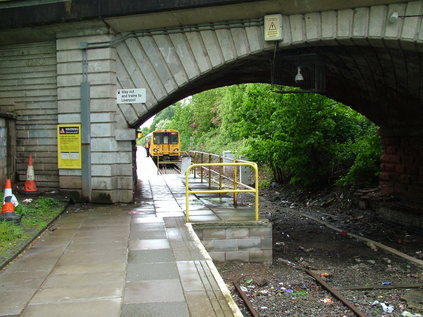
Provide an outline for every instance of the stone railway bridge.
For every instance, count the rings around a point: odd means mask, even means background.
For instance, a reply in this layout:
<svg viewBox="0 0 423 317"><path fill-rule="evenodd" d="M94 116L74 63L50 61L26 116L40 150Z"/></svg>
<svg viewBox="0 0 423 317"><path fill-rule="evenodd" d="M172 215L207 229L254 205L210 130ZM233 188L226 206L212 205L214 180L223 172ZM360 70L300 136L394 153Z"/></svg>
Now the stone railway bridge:
<svg viewBox="0 0 423 317"><path fill-rule="evenodd" d="M380 189L393 193L405 201L422 202L423 198L423 59L423 1L365 0L348 1L298 0L266 0L262 1L210 0L157 1L109 0L84 1L80 0L22 1L0 2L0 156L0 177L17 175L17 182L25 179L27 156L33 154L38 187L42 189L56 189L79 192L84 199L96 202L128 202L133 200L134 178L133 154L136 128L154 114L184 97L212 88L235 83L263 82L295 85L294 78L298 66L303 66L304 77L313 76L313 69L324 69L325 95L352 107L379 125L383 147ZM56 125L82 123L83 162L82 169L58 169ZM265 41L263 17L269 14L282 14L282 41ZM116 91L123 88L146 88L146 103L117 104ZM421 224L422 209L415 213Z"/></svg>

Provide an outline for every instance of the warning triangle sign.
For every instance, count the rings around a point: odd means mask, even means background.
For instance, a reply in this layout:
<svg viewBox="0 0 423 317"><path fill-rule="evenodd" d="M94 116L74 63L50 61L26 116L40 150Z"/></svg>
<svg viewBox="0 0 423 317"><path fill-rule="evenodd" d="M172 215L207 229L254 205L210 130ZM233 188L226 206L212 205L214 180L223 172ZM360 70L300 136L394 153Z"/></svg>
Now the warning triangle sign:
<svg viewBox="0 0 423 317"><path fill-rule="evenodd" d="M66 133L64 128L61 128L60 130L60 134L65 134Z"/></svg>
<svg viewBox="0 0 423 317"><path fill-rule="evenodd" d="M272 21L269 27L269 31L276 31L276 27L274 23Z"/></svg>

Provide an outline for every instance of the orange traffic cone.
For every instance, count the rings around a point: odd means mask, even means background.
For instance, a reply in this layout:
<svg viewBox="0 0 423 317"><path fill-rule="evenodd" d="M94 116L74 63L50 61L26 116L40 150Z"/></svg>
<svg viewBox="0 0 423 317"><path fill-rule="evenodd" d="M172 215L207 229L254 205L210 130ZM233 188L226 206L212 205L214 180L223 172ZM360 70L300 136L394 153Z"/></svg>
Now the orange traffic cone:
<svg viewBox="0 0 423 317"><path fill-rule="evenodd" d="M28 162L26 179L24 187L24 192L27 193L33 193L38 191L37 188L35 180L34 170L33 166L32 157L30 154Z"/></svg>
<svg viewBox="0 0 423 317"><path fill-rule="evenodd" d="M21 215L17 215L15 212L14 207L19 205L19 204L15 196L13 195L12 190L11 183L10 179L7 179L6 182L4 192L4 196L2 208L2 220L14 221L16 224L20 223Z"/></svg>

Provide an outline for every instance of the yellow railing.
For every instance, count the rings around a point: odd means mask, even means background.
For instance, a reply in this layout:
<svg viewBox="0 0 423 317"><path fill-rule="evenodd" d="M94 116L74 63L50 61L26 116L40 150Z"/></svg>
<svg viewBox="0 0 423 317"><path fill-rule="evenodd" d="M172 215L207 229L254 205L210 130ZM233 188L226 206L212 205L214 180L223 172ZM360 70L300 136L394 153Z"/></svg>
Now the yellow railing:
<svg viewBox="0 0 423 317"><path fill-rule="evenodd" d="M251 162L239 159L229 157L225 157L215 154L208 153L199 151L188 151L193 159L193 164L212 163L223 163L223 160L230 161L233 163L251 163ZM221 166L219 166L219 170L217 171L210 168L200 167L200 177L202 184L204 181L204 171L208 172L208 181L209 189L211 188L212 174L218 175L219 189L222 189L223 179L228 180L233 183L233 188L237 189L238 185L245 185L238 182L238 175L236 167L233 170L233 178L226 176ZM233 203L236 208L237 205L237 195L236 191L233 195ZM194 178L197 178L197 168L194 168Z"/></svg>
<svg viewBox="0 0 423 317"><path fill-rule="evenodd" d="M186 187L186 222L189 222L189 194L201 194L205 193L214 194L234 193L234 203L235 207L237 199L236 196L239 193L255 193L255 220L258 221L259 219L259 205L258 182L258 168L256 163L245 161L240 162L228 163L195 163L189 166L186 171L185 175L186 181L185 183ZM189 185L189 178L190 170L194 168L194 177L196 177L196 172L195 172L198 167L200 168L201 177L201 181L203 181L203 169L208 167L209 189L207 190L190 190ZM237 182L237 168L235 168L240 166L246 166L250 167L254 170L255 176L255 187L253 187ZM223 166L230 166L234 167L234 189L222 189L222 181L221 179L223 176L221 172ZM220 177L219 185L219 189L211 189L211 175L213 171L211 167L219 167L219 179ZM246 188L248 189L238 189L238 185Z"/></svg>

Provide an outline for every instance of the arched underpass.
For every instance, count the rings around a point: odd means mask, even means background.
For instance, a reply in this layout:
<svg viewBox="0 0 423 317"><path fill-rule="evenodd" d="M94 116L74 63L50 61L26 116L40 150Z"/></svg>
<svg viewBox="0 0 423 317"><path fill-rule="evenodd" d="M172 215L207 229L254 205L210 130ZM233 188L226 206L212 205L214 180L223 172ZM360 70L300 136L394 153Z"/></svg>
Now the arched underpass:
<svg viewBox="0 0 423 317"><path fill-rule="evenodd" d="M419 119L422 115L422 110L419 106L419 80L420 66L418 53L385 47L353 46L322 46L288 49L278 48L277 52L270 50L229 63L201 78L194 81L166 98L155 106L153 113L184 97L201 91L226 85L252 82L271 83L294 86L299 86L294 80L298 65L305 67L313 68L316 63L325 65L326 89L320 93L345 104L356 110L380 126L383 150L380 181L380 191L375 196L395 193L400 198L420 202L420 187L421 177L418 172L419 168L421 138L419 134L420 126ZM377 203L376 208L381 207Z"/></svg>
<svg viewBox="0 0 423 317"><path fill-rule="evenodd" d="M24 21L18 25L5 21L7 36L2 39L0 62L2 69L0 102L2 110L16 116L17 142L17 172L19 181L24 180L26 168L25 162L28 152L34 152L40 188L54 188L81 193L87 200L108 202L131 201L134 181L132 157L135 128L152 115L181 98L208 89L229 84L247 82L273 82L292 86L296 67L313 57L326 67L325 94L359 111L380 126L383 145L381 187L405 199L420 200L422 196L422 128L420 122L421 114L421 19L422 1L394 3L390 1L374 3L360 2L359 7L350 7L344 2L321 7L315 3L311 6L289 6L285 9L276 0L263 7L254 1L242 4L244 11L236 4L214 6L209 4L199 9L162 12L144 12L138 16L114 16L110 11L104 20L92 18L78 22L69 17L78 6L65 8L65 23L58 25L36 22L30 32ZM57 148L56 125L82 123L91 129L89 138L84 143L89 151L82 169L57 169ZM275 42L265 42L263 17L267 12L282 13L283 37L275 51ZM122 88L146 88L147 102L138 104L116 104L116 90ZM90 90L81 95L81 84L86 79ZM212 7L220 14L207 19L207 13ZM83 109L89 103L90 115L82 118ZM307 81L307 72L304 66L304 74Z"/></svg>

